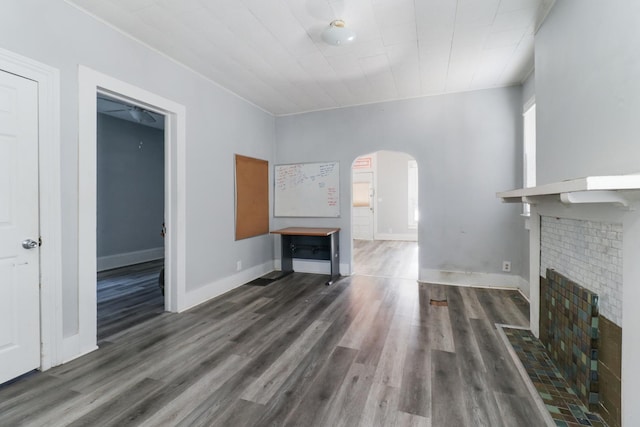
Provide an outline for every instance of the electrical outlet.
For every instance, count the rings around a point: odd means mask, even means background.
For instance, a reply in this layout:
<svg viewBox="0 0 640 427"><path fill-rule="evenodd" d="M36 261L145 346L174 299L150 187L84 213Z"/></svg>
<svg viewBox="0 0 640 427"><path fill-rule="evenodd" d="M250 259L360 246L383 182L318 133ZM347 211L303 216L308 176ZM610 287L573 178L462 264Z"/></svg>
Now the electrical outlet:
<svg viewBox="0 0 640 427"><path fill-rule="evenodd" d="M509 261L503 261L502 266L502 271L505 272L511 272L511 262Z"/></svg>
<svg viewBox="0 0 640 427"><path fill-rule="evenodd" d="M236 265L237 271L240 271L242 268L242 262L239 260L238 260Z"/></svg>

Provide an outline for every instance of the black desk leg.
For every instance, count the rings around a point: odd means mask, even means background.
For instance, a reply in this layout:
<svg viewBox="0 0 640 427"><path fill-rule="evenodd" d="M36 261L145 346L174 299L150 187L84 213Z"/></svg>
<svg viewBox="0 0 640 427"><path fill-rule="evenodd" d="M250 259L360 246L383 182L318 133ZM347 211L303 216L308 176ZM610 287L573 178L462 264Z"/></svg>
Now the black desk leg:
<svg viewBox="0 0 640 427"><path fill-rule="evenodd" d="M339 232L335 232L329 236L330 238L330 255L331 259L330 261L331 271L331 275L330 280L325 284L328 286L332 284L339 279L340 275L339 270Z"/></svg>
<svg viewBox="0 0 640 427"><path fill-rule="evenodd" d="M292 241L292 236L283 234L281 237L281 269L282 275L279 277L283 277L289 274L293 273L293 262L291 245Z"/></svg>

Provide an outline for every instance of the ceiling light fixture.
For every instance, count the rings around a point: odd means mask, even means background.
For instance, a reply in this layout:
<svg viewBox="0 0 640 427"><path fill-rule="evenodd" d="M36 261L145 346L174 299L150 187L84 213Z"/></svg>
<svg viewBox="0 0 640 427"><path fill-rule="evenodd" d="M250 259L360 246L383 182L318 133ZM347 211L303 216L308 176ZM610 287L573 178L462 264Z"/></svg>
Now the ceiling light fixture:
<svg viewBox="0 0 640 427"><path fill-rule="evenodd" d="M141 108L136 106L132 106L132 108L128 110L131 117L140 123L152 123L157 121L150 113L145 110Z"/></svg>
<svg viewBox="0 0 640 427"><path fill-rule="evenodd" d="M356 33L349 29L345 28L345 23L341 20L333 20L329 25L322 33L322 39L327 43L334 46L339 46L350 43L354 41L356 37Z"/></svg>

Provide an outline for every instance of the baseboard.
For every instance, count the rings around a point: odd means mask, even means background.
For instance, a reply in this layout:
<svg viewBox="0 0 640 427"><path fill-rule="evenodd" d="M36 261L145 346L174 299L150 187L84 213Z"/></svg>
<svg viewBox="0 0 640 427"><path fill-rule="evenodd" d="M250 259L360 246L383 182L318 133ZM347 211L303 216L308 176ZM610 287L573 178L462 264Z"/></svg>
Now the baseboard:
<svg viewBox="0 0 640 427"><path fill-rule="evenodd" d="M520 282L519 290L523 297L529 302L530 302L530 284L528 280L523 277L519 276Z"/></svg>
<svg viewBox="0 0 640 427"><path fill-rule="evenodd" d="M80 334L76 334L69 337L63 338L62 345L62 360L61 365L83 356L94 351L99 347L93 344L87 348L82 348L80 341Z"/></svg>
<svg viewBox="0 0 640 427"><path fill-rule="evenodd" d="M181 312L205 302L220 295L246 283L274 270L274 263L270 261L265 263L252 267L221 279L210 283L193 290L185 292L184 303L178 308L178 312Z"/></svg>
<svg viewBox="0 0 640 427"><path fill-rule="evenodd" d="M309 260L293 259L293 267L294 271L299 272L317 274L324 274L328 275L331 273L329 261L317 260ZM350 268L349 264L343 264L339 264L340 275L345 276L350 275ZM274 262L274 266L276 270L281 270L281 260L277 259Z"/></svg>
<svg viewBox="0 0 640 427"><path fill-rule="evenodd" d="M417 234L403 234L381 233L375 233L374 240L378 240L399 241L417 241Z"/></svg>
<svg viewBox="0 0 640 427"><path fill-rule="evenodd" d="M419 282L449 285L475 287L498 288L511 288L520 289L523 280L521 276L516 275L489 273L469 272L447 271L441 270L421 269Z"/></svg>
<svg viewBox="0 0 640 427"><path fill-rule="evenodd" d="M160 259L164 257L164 247L157 247L159 248L154 248L131 252L106 256L100 257L97 258L97 271L102 271L150 261Z"/></svg>

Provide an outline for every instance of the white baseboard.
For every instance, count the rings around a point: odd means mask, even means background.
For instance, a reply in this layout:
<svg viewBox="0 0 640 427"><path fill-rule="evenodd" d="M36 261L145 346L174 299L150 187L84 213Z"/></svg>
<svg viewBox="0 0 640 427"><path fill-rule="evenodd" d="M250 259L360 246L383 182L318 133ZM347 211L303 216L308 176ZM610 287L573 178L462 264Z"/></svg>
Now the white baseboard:
<svg viewBox="0 0 640 427"><path fill-rule="evenodd" d="M75 359L85 355L98 349L98 346L93 344L86 348L82 348L80 340L80 334L76 334L69 337L63 338L62 345L62 364L67 363Z"/></svg>
<svg viewBox="0 0 640 427"><path fill-rule="evenodd" d="M213 298L244 284L274 270L274 263L270 261L265 263L252 267L221 279L210 283L193 290L185 292L184 303L178 308L178 312L181 312L205 302Z"/></svg>
<svg viewBox="0 0 640 427"><path fill-rule="evenodd" d="M311 260L293 259L293 267L294 271L299 272L317 274L323 274L330 275L330 265L329 261L319 260ZM345 276L350 275L350 271L349 264L340 263L339 265L340 275ZM281 260L277 258L274 262L274 266L276 270L281 270Z"/></svg>
<svg viewBox="0 0 640 427"><path fill-rule="evenodd" d="M530 286L529 282L526 278L519 276L520 282L519 290L520 292L527 301L530 301Z"/></svg>
<svg viewBox="0 0 640 427"><path fill-rule="evenodd" d="M112 269L160 259L164 257L164 247L158 247L149 249L125 253L99 257L97 259L97 272Z"/></svg>
<svg viewBox="0 0 640 427"><path fill-rule="evenodd" d="M510 288L521 289L524 280L521 276L506 274L467 272L450 271L426 269L421 269L419 282L449 285L475 287L498 288Z"/></svg>
<svg viewBox="0 0 640 427"><path fill-rule="evenodd" d="M396 234L380 233L376 233L373 240L379 240L400 241L417 241L417 234Z"/></svg>

